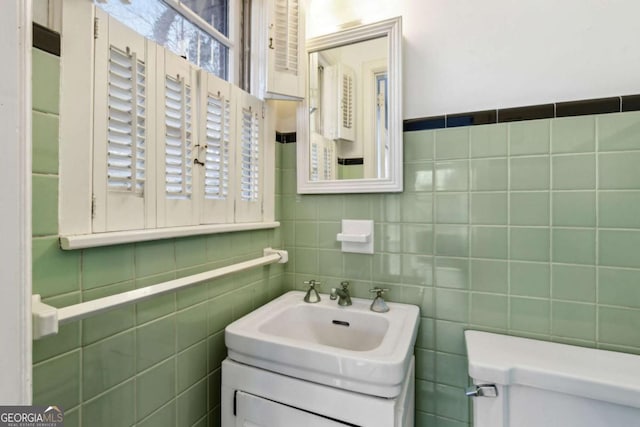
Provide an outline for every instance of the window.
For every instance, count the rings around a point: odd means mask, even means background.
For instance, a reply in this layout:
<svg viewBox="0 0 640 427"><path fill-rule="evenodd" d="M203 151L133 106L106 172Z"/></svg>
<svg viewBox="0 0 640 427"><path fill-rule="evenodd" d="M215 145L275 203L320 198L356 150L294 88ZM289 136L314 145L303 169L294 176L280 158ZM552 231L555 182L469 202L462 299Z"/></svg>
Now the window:
<svg viewBox="0 0 640 427"><path fill-rule="evenodd" d="M388 126L388 120L387 107L388 99L387 94L388 80L386 72L377 72L375 76L376 89L375 94L376 105L375 112L375 124L376 128L375 137L375 149L377 153L377 176L389 176L389 163Z"/></svg>
<svg viewBox="0 0 640 427"><path fill-rule="evenodd" d="M95 3L103 10L139 34L165 47L175 54L186 58L194 64L221 78L227 80L233 73L228 70L230 49L233 44L229 37L229 0L190 0L186 1L168 0L151 0L127 2L113 0Z"/></svg>
<svg viewBox="0 0 640 427"><path fill-rule="evenodd" d="M270 112L264 102L169 49L138 34L102 9L78 2L64 11L66 22L75 22L84 17L80 28L91 33L90 40L80 37L63 37L61 92L69 98L61 100L61 174L60 231L63 248L84 247L173 236L258 228L270 228L279 225L273 221L273 182L274 158L274 146L265 143L266 135L275 134L264 119ZM218 3L194 1L171 6L192 8L205 19L210 10L202 5ZM208 17L224 31L228 24L217 22L214 15ZM80 46L94 52L87 58ZM117 1L107 4L122 9ZM149 8L149 20L156 19ZM160 10L158 1L150 1ZM90 89L91 97L82 88ZM93 176L87 184L86 176Z"/></svg>

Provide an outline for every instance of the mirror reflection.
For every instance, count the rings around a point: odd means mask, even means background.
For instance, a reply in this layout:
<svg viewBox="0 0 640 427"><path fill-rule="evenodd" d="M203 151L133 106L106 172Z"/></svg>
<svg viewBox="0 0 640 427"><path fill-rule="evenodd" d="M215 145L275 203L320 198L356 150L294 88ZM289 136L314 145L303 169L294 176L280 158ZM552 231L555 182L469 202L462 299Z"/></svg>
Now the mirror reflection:
<svg viewBox="0 0 640 427"><path fill-rule="evenodd" d="M402 37L401 18L397 17L377 22L360 25L309 39L306 43L307 59L307 75L306 96L297 109L297 130L299 143L297 149L297 190L300 194L398 192L403 190L402 158Z"/></svg>
<svg viewBox="0 0 640 427"><path fill-rule="evenodd" d="M385 178L389 177L388 84L388 36L363 41L309 53L308 75L309 129L309 181Z"/></svg>

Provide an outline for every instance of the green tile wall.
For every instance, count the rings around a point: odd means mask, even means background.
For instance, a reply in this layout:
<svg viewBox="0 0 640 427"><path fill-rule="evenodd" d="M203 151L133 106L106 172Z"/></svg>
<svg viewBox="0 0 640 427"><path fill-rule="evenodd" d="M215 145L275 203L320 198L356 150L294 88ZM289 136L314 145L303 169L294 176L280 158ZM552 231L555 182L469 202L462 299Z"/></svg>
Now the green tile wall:
<svg viewBox="0 0 640 427"><path fill-rule="evenodd" d="M201 284L180 292L163 296L132 306L125 307L60 327L59 334L34 342L33 355L34 390L33 402L39 405L59 404L65 411L65 425L90 427L143 426L218 426L220 417L220 365L226 354L224 343L224 326L291 288L281 265L272 265ZM72 251L60 251L57 238L59 94L59 58L34 48L33 58L33 289L50 305L61 307L169 280L260 256L265 246L282 247L281 230L266 230L184 238ZM308 244L318 244L317 236L308 236ZM280 159L276 164L280 175Z"/></svg>
<svg viewBox="0 0 640 427"><path fill-rule="evenodd" d="M260 255L264 245L283 246L290 252L290 263L243 273L61 327L59 335L34 342L34 403L63 405L69 426L166 426L219 425L220 363L225 356L223 329L230 322L290 288L302 288L304 279L320 279L324 293L344 279L351 280L354 296L369 298L368 289L379 284L391 289L387 299L421 306L421 318L416 350L416 426L468 426L472 416L463 389L468 384L463 330L472 328L640 354L640 178L640 113L624 113L405 133L405 190L402 194L346 195L297 195L295 183L295 144L277 144L276 214L282 225L278 230L235 233L65 252L57 248L57 168L58 91L59 59L35 49L34 54L33 169L34 202L33 291L42 294L46 302L59 307L160 282ZM343 254L335 239L342 219L375 219L375 254Z"/></svg>
<svg viewBox="0 0 640 427"><path fill-rule="evenodd" d="M368 288L378 285L390 288L388 300L420 305L422 315L416 350L416 426L468 426L471 418L470 403L462 391L468 382L463 331L470 328L640 354L640 112L621 113L413 132L405 133L404 192L400 194L350 195L296 195L294 185L282 185L282 234L292 259L286 270L296 287L302 289L304 279L320 279L324 293L344 279L351 280L354 295L369 298ZM334 237L343 218L375 219L375 251L374 255L342 254ZM295 177L295 144L282 145L282 180Z"/></svg>

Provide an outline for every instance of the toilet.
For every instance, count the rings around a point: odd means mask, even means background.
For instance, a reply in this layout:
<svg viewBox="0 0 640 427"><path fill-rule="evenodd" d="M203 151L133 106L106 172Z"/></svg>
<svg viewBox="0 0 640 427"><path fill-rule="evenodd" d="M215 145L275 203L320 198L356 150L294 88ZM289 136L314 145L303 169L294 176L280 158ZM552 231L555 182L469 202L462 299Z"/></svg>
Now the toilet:
<svg viewBox="0 0 640 427"><path fill-rule="evenodd" d="M469 373L474 385L467 389L467 395L473 399L473 427L615 427L640 426L640 356L484 332L469 330L465 332Z"/></svg>

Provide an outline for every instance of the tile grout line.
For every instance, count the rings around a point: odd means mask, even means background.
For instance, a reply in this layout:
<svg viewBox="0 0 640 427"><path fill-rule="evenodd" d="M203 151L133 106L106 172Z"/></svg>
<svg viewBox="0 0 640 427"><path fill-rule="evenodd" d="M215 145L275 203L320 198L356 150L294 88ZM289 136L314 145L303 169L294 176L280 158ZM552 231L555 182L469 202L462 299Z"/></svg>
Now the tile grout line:
<svg viewBox="0 0 640 427"><path fill-rule="evenodd" d="M468 128L466 133L467 155L467 191L465 192L467 200L467 222L466 226L467 230L467 255L466 260L467 272L466 288L468 292L467 298L468 302L468 309L467 322L471 324L473 310L472 273L471 259L472 253L472 243L473 235L471 225L471 191L473 183L472 184L471 161L471 132Z"/></svg>
<svg viewBox="0 0 640 427"><path fill-rule="evenodd" d="M506 189L507 205L507 216L506 220L507 226L507 255L506 257L507 267L507 329L510 333L512 330L512 310L511 273L511 193L512 195L511 186L511 126L509 123L507 126L507 185Z"/></svg>
<svg viewBox="0 0 640 427"><path fill-rule="evenodd" d="M437 334L436 321L438 317L437 310L437 299L438 299L436 290L438 287L436 272L437 253L436 253L438 234L436 231L438 227L436 219L436 189L438 184L437 179L436 155L437 135L437 131L433 131L432 144L432 170L431 207L431 219L434 231L434 236L432 244L433 248L433 261L431 264L433 287L434 287L433 293L434 325L434 356L437 349L437 342L438 338ZM437 386L436 374L438 367L437 358L434 357L433 369L434 369L433 377L434 391ZM434 401L434 418L438 412L438 402Z"/></svg>
<svg viewBox="0 0 640 427"><path fill-rule="evenodd" d="M599 157L600 139L599 137L600 121L597 116L594 121L595 153L595 238L595 252L594 250L595 258L594 260L595 268L595 344L598 349L601 345L600 340L600 319L599 296L600 292L599 275L600 262L599 257L600 221L599 208ZM620 98L620 104L622 110L622 98Z"/></svg>
<svg viewBox="0 0 640 427"><path fill-rule="evenodd" d="M83 410L85 402L84 393L84 363L85 349L87 346L84 342L84 337L85 321L83 320L78 321L79 337L80 340L79 345L79 370L78 374L79 378L79 405L80 407L78 413L80 426L83 427ZM80 302L85 302L84 293L85 293L84 286L84 261L85 249L82 249L78 258L79 265L78 272L79 277L78 280ZM114 333L110 336L116 335Z"/></svg>
<svg viewBox="0 0 640 427"><path fill-rule="evenodd" d="M554 138L553 140L554 118L550 122L548 137L549 145L548 143L549 167L549 208L548 213L549 235L549 244L548 248L549 252L548 261L549 301L549 326L548 333L551 338L553 335L554 306L553 271L553 241L554 235L553 208L553 184L554 180L553 167L553 158L552 154L553 150Z"/></svg>

